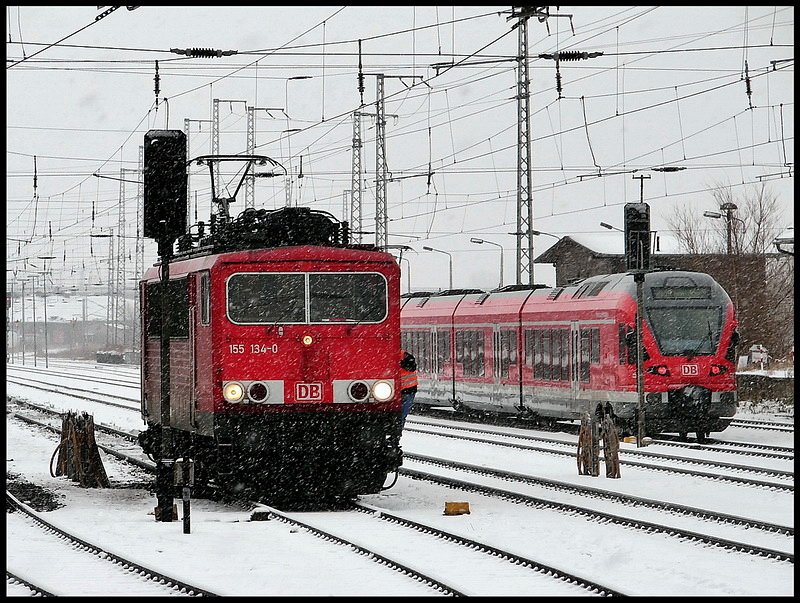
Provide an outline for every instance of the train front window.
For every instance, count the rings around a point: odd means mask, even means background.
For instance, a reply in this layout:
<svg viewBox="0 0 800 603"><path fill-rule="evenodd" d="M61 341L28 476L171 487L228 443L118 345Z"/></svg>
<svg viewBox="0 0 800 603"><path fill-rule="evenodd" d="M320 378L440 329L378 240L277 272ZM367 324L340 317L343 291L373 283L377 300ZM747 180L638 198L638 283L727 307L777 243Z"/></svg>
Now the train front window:
<svg viewBox="0 0 800 603"><path fill-rule="evenodd" d="M715 353L719 341L722 319L722 309L718 307L650 307L647 311L649 322L663 355L684 355L688 356L709 355Z"/></svg>
<svg viewBox="0 0 800 603"><path fill-rule="evenodd" d="M309 289L310 323L329 322L344 322L375 323L383 321L387 314L387 285L384 277L376 273L313 273L308 275Z"/></svg>
<svg viewBox="0 0 800 603"><path fill-rule="evenodd" d="M305 275L296 273L240 273L232 276L228 282L228 316L232 322L242 324L285 323L304 323L306 319L305 314Z"/></svg>

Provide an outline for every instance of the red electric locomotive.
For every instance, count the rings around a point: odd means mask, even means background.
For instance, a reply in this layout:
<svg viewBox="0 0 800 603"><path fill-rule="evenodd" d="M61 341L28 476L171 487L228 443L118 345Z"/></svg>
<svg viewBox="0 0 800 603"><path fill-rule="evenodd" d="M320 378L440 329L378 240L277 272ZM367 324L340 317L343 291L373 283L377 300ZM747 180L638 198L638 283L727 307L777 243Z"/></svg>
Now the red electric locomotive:
<svg viewBox="0 0 800 603"><path fill-rule="evenodd" d="M161 447L161 300L165 293L169 301L170 365L170 424L175 457L194 458L196 480L211 481L236 489L245 486L278 500L348 496L380 491L388 474L401 465L399 369L400 331L400 269L394 257L370 245L348 244L347 225L327 213L291 206L280 210L246 209L237 219L217 222L213 236L195 235L177 240L179 249L169 267L169 280L164 292L158 263L147 271L140 284L142 337L142 416L148 427L139 437L143 449L156 458Z"/></svg>
<svg viewBox="0 0 800 603"><path fill-rule="evenodd" d="M417 357L419 388L414 404L434 406L448 404L457 409L553 419L577 419L600 404L610 403L624 431L635 433L638 416L636 333L636 286L632 273L593 276L570 286L556 288L511 286L491 292L448 292L408 296L402 306L402 345ZM643 352L646 432L677 431L684 437L693 430L702 442L711 431L725 430L736 411L735 346L738 340L733 304L724 289L708 274L676 271L646 272L643 288L644 323Z"/></svg>

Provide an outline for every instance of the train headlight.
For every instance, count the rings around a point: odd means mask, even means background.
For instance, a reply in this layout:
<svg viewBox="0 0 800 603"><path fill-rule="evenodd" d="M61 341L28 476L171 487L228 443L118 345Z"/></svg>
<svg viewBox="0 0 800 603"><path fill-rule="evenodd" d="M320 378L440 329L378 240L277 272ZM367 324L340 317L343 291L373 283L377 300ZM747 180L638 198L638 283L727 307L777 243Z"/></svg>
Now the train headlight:
<svg viewBox="0 0 800 603"><path fill-rule="evenodd" d="M249 384L247 393L250 400L256 403L261 403L267 400L269 396L269 388L265 383L258 381Z"/></svg>
<svg viewBox="0 0 800 603"><path fill-rule="evenodd" d="M374 383L372 387L372 394L375 399L380 402L384 402L388 400L393 396L394 390L392 383L388 381L381 380Z"/></svg>
<svg viewBox="0 0 800 603"><path fill-rule="evenodd" d="M239 382L231 381L233 382L228 382L223 385L223 395L226 401L232 403L240 402L243 398L244 394L244 390L242 386Z"/></svg>
<svg viewBox="0 0 800 603"><path fill-rule="evenodd" d="M670 376L670 371L666 365L656 365L658 366L653 366L646 369L647 372L660 376Z"/></svg>
<svg viewBox="0 0 800 603"><path fill-rule="evenodd" d="M709 374L711 376L717 376L725 373L728 369L724 366L716 364L711 364Z"/></svg>
<svg viewBox="0 0 800 603"><path fill-rule="evenodd" d="M352 382L348 388L348 394L351 399L356 402L363 402L367 400L369 393L369 387L365 382L361 381Z"/></svg>
<svg viewBox="0 0 800 603"><path fill-rule="evenodd" d="M313 340L312 336L308 335L304 335L302 338L302 343L307 346L312 344Z"/></svg>

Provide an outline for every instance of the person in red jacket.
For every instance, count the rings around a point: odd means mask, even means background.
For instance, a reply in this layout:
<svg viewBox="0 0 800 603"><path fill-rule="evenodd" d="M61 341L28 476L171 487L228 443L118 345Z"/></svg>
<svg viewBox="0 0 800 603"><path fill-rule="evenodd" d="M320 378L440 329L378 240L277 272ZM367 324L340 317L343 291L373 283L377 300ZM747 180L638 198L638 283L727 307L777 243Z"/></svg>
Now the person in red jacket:
<svg viewBox="0 0 800 603"><path fill-rule="evenodd" d="M401 374L401 399L402 403L401 428L403 427L406 419L413 405L414 398L417 391L417 376L416 372L417 368L414 356L405 350L401 350L401 358L400 362Z"/></svg>

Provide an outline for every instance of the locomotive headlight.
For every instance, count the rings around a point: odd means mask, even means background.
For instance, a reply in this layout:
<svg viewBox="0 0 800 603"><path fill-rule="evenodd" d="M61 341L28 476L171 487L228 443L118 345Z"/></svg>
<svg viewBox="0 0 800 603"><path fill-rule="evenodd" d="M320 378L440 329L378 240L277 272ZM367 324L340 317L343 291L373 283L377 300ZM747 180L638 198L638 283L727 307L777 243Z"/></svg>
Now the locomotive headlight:
<svg viewBox="0 0 800 603"><path fill-rule="evenodd" d="M269 396L269 388L264 382L257 381L250 384L248 388L248 395L249 399L256 403L261 403L267 400Z"/></svg>
<svg viewBox="0 0 800 603"><path fill-rule="evenodd" d="M241 384L237 382L228 382L223 385L223 396L227 402L234 403L241 401L244 395L244 390Z"/></svg>
<svg viewBox="0 0 800 603"><path fill-rule="evenodd" d="M367 400L369 393L369 387L364 381L356 381L351 383L348 389L348 396L355 402L363 402Z"/></svg>
<svg viewBox="0 0 800 603"><path fill-rule="evenodd" d="M394 393L392 383L388 381L376 381L372 387L372 394L375 399L380 402L384 402L390 399Z"/></svg>
<svg viewBox="0 0 800 603"><path fill-rule="evenodd" d="M301 340L303 344L307 346L312 344L313 340L312 336L308 335L304 335Z"/></svg>

